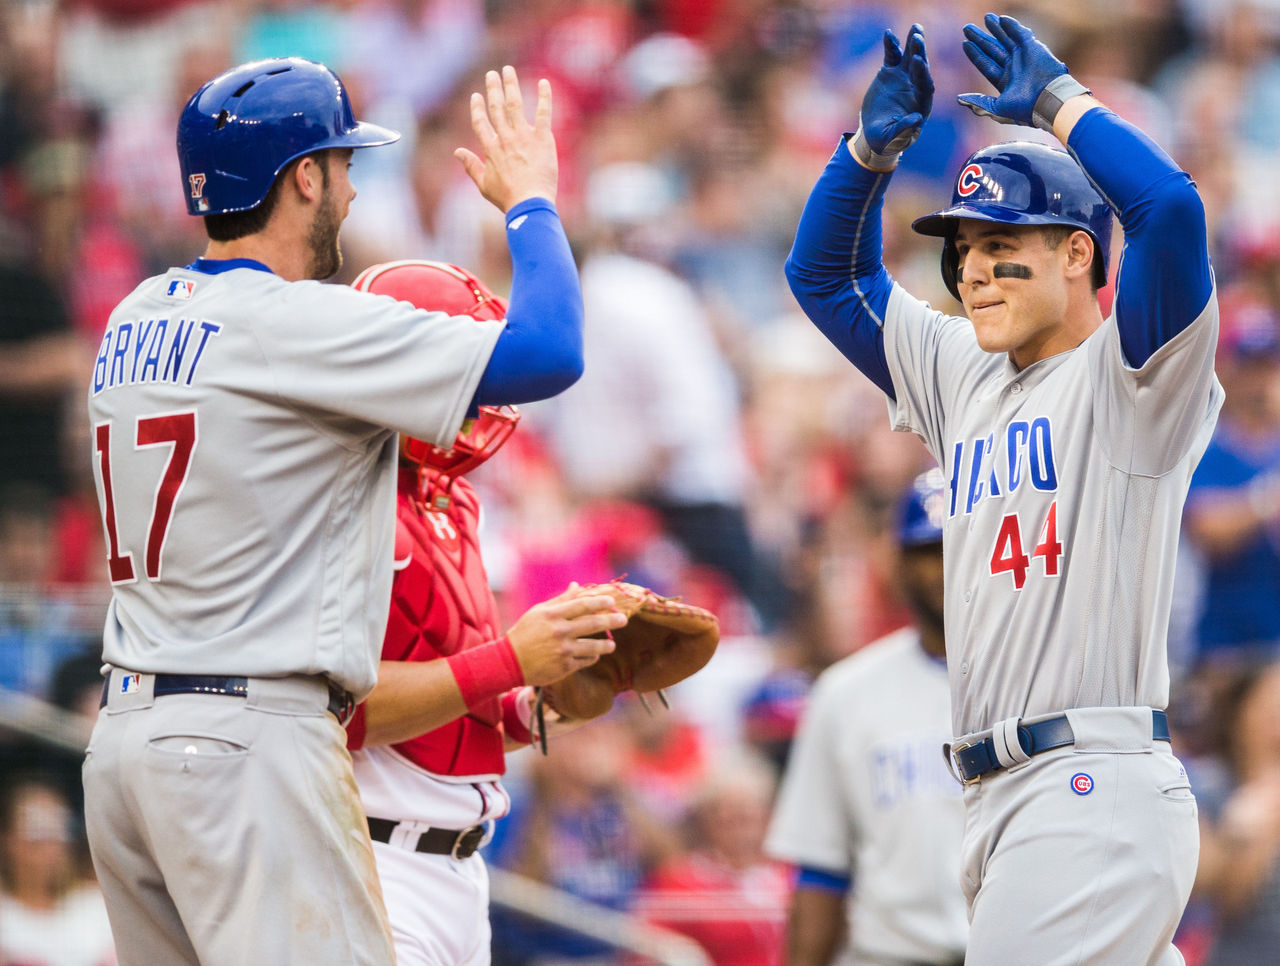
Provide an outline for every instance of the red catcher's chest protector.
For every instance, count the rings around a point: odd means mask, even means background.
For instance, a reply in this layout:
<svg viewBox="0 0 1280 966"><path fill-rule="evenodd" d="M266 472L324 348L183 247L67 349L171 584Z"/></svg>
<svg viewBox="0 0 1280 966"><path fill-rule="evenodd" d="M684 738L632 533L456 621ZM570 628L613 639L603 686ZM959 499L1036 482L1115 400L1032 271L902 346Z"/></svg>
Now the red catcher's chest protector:
<svg viewBox="0 0 1280 966"><path fill-rule="evenodd" d="M497 609L481 558L478 536L479 501L472 486L464 479L454 479L447 508L425 508L409 495L417 490L417 471L402 469L397 504L396 565L383 659L422 662L441 658L499 638ZM436 775L470 779L495 778L505 771L504 741L499 700L495 697L472 709L464 716L431 732L392 746L414 764Z"/></svg>

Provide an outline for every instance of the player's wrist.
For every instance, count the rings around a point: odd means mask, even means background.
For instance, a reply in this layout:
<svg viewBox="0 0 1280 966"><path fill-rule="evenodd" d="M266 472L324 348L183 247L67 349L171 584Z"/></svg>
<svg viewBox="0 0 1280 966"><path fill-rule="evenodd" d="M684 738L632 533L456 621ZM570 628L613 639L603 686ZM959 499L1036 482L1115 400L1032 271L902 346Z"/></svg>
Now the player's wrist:
<svg viewBox="0 0 1280 966"><path fill-rule="evenodd" d="M848 138L846 143L851 154L858 163L869 170L881 172L891 171L896 167L901 156L901 152L891 152L881 153L874 150L868 141L863 128L861 124L852 137Z"/></svg>
<svg viewBox="0 0 1280 966"><path fill-rule="evenodd" d="M512 192L508 198L507 203L502 209L505 218L509 221L520 213L515 210L523 205L527 207L529 202L538 202L545 206L549 206L554 209L557 192L554 187L549 189L545 186L531 187Z"/></svg>
<svg viewBox="0 0 1280 966"><path fill-rule="evenodd" d="M536 698L534 688L528 685L505 692L500 699L504 732L507 738L519 744L533 744L537 736L535 732L534 709Z"/></svg>
<svg viewBox="0 0 1280 966"><path fill-rule="evenodd" d="M450 655L446 659L464 702L468 708L476 707L524 684L524 675L513 647L508 637L504 635L497 640Z"/></svg>
<svg viewBox="0 0 1280 966"><path fill-rule="evenodd" d="M1067 72L1054 78L1039 92L1032 111L1032 122L1035 127L1050 133L1054 133L1054 122L1065 103L1076 96L1093 93Z"/></svg>

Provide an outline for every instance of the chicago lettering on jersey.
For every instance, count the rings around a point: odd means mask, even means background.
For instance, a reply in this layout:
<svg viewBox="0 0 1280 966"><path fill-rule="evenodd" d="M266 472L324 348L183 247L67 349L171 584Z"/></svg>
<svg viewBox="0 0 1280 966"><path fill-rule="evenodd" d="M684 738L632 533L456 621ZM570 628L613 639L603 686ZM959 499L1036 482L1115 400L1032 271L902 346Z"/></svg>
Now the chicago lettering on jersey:
<svg viewBox="0 0 1280 966"><path fill-rule="evenodd" d="M121 322L105 332L96 360L92 394L126 385L161 382L177 385L191 385L209 339L218 335L222 329L221 324L205 320L160 318Z"/></svg>
<svg viewBox="0 0 1280 966"><path fill-rule="evenodd" d="M1053 450L1051 421L1046 415L1030 420L1013 420L999 433L994 432L985 437L955 441L951 469L949 518L958 513L970 514L983 499L1012 493L1025 484L1044 492L1057 491L1058 480Z"/></svg>
<svg viewBox="0 0 1280 966"><path fill-rule="evenodd" d="M871 772L871 793L875 807L883 811L926 796L935 797L938 793L959 794L959 786L947 767L945 758L940 754L937 740L908 739L895 742L878 743L871 751L868 760Z"/></svg>

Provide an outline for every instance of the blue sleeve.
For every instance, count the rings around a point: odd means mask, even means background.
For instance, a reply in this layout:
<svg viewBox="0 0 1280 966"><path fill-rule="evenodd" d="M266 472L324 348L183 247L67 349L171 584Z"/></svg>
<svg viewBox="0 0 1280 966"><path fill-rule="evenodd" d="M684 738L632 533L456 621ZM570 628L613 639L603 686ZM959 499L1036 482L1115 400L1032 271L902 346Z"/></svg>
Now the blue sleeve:
<svg viewBox="0 0 1280 966"><path fill-rule="evenodd" d="M1124 230L1124 246L1115 289L1115 310L1122 349L1129 365L1138 369L1160 348L1197 318L1208 302L1212 288L1204 206L1191 177L1145 134L1104 107L1087 112L1072 129L1068 146L1092 182L1115 211Z"/></svg>
<svg viewBox="0 0 1280 966"><path fill-rule="evenodd" d="M521 403L551 397L570 387L583 372L583 303L577 269L557 211L549 200L533 197L514 206L507 213L506 223L513 273L507 319L473 396L473 406Z"/></svg>
<svg viewBox="0 0 1280 966"><path fill-rule="evenodd" d="M840 874L817 868L801 866L796 870L795 881L795 887L843 894L849 891L852 881L851 875Z"/></svg>
<svg viewBox="0 0 1280 966"><path fill-rule="evenodd" d="M890 173L870 171L857 163L842 140L812 191L802 213L792 249L784 266L790 287L804 312L838 349L892 399L895 393L885 356L882 328L893 280L882 264L881 211Z"/></svg>

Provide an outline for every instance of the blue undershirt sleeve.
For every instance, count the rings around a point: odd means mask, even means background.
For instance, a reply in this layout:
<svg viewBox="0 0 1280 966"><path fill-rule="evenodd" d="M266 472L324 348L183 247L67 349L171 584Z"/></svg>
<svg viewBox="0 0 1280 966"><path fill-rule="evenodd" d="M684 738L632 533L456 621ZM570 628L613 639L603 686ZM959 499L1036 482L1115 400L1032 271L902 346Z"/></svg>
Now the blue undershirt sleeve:
<svg viewBox="0 0 1280 966"><path fill-rule="evenodd" d="M1144 133L1106 108L1096 108L1083 115L1070 134L1068 148L1117 215L1125 234L1121 263L1116 273L1115 310L1121 345L1128 365L1138 369L1161 347L1195 320L1207 304L1213 285L1208 249L1204 205L1189 175Z"/></svg>
<svg viewBox="0 0 1280 966"><path fill-rule="evenodd" d="M890 176L888 172L873 172L858 164L842 140L812 191L802 213L785 269L791 289L807 316L849 360L891 398L896 398L885 356L882 327L893 281L882 263L881 215L884 195Z"/></svg>
<svg viewBox="0 0 1280 966"><path fill-rule="evenodd" d="M548 199L532 198L513 206L506 214L507 238L512 260L513 273L507 319L474 394L472 406L522 403L552 397L575 383L583 372L583 305L578 273L564 230L554 205Z"/></svg>
<svg viewBox="0 0 1280 966"><path fill-rule="evenodd" d="M801 866L796 869L795 882L796 887L843 894L849 891L852 881L851 876L812 867Z"/></svg>

